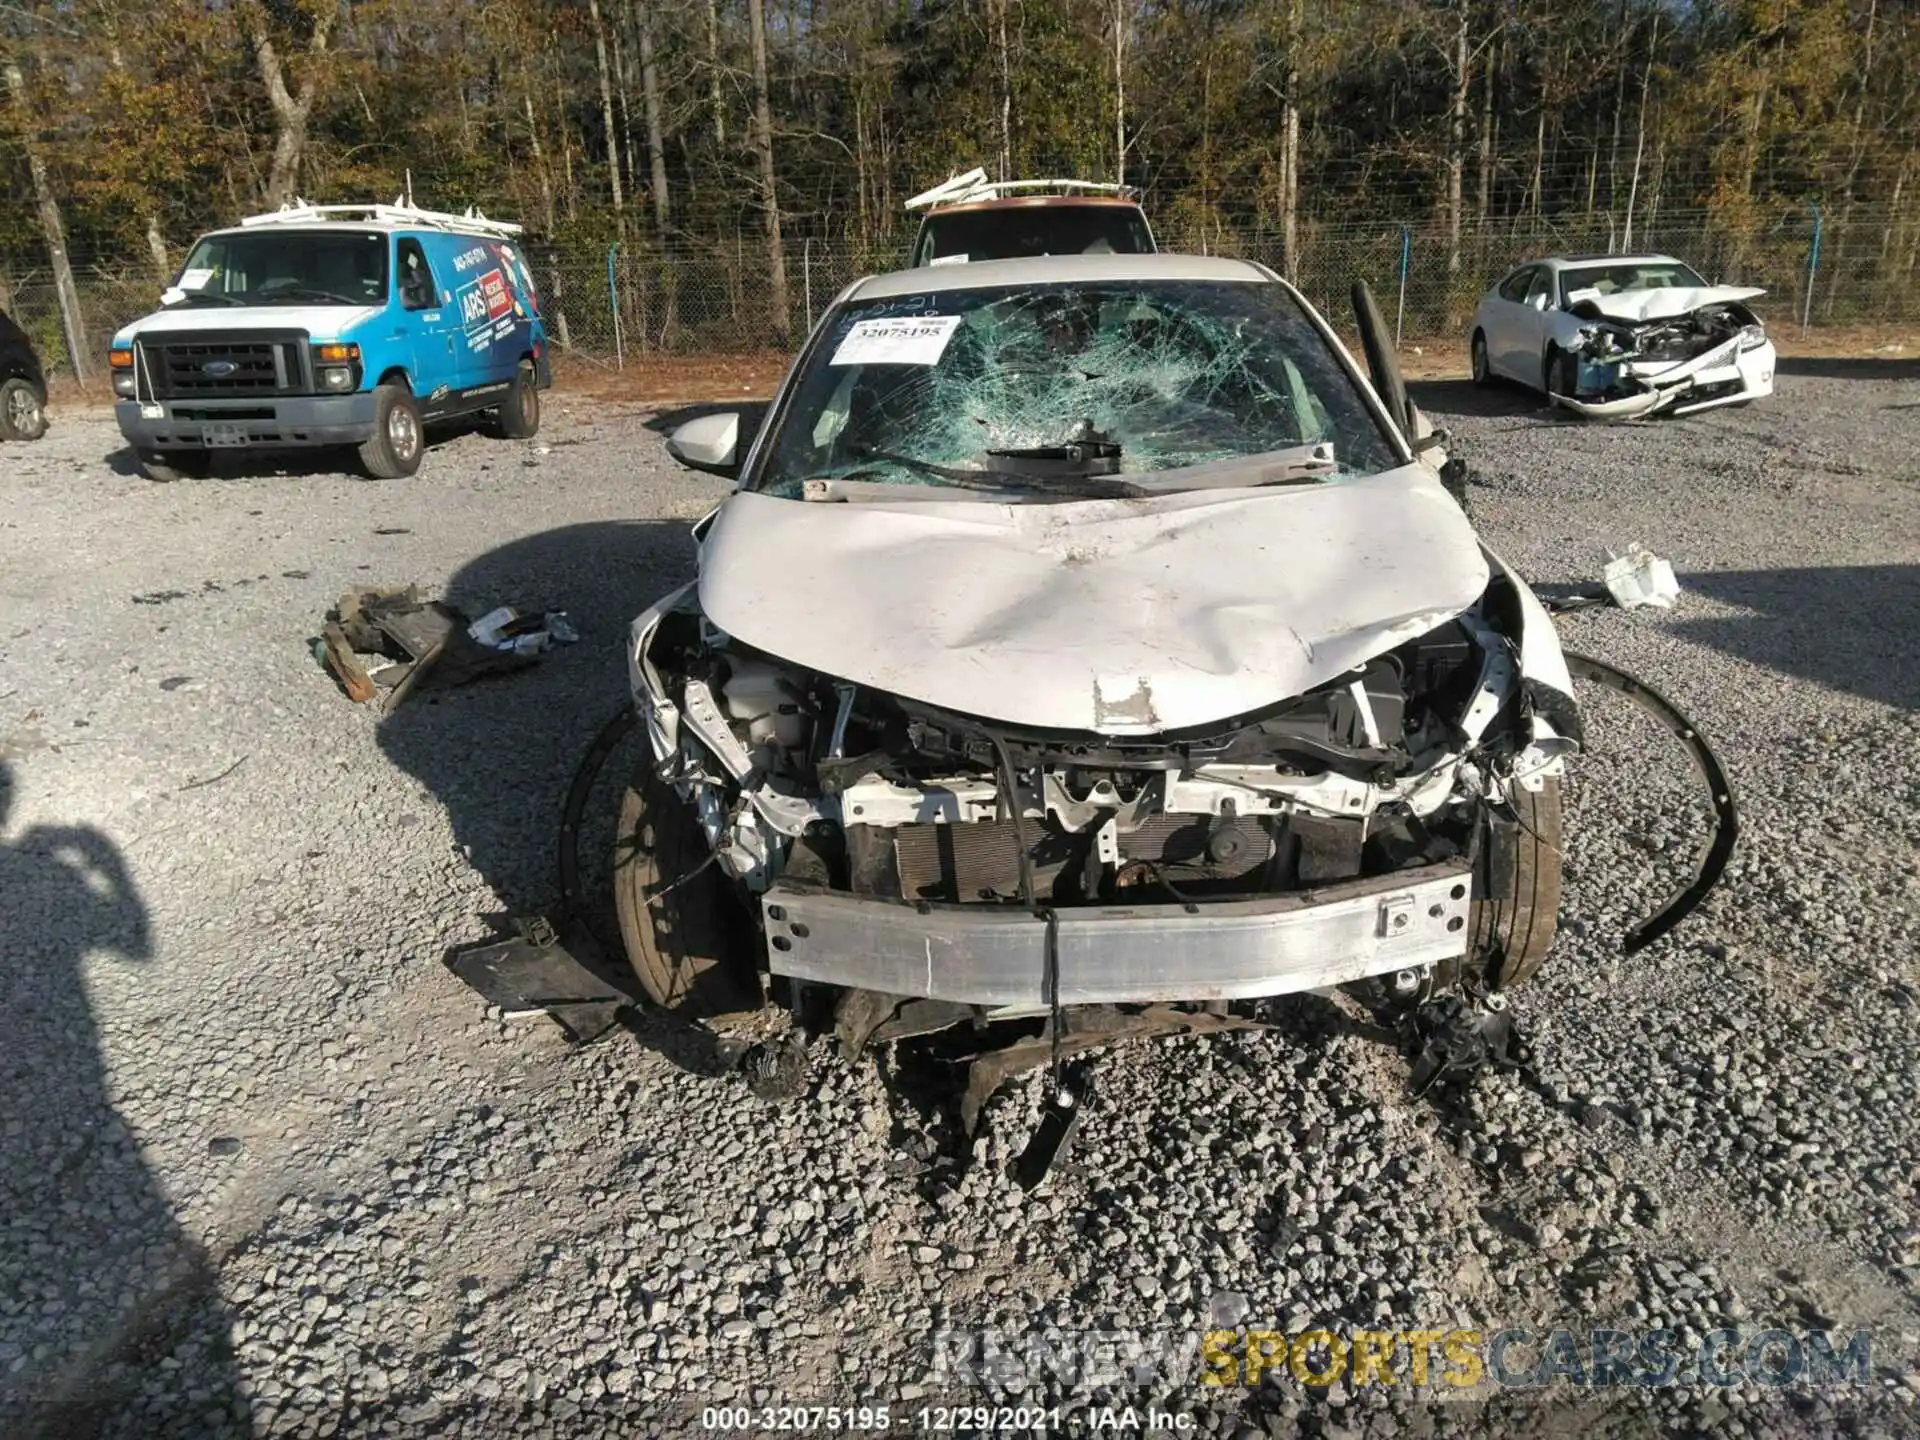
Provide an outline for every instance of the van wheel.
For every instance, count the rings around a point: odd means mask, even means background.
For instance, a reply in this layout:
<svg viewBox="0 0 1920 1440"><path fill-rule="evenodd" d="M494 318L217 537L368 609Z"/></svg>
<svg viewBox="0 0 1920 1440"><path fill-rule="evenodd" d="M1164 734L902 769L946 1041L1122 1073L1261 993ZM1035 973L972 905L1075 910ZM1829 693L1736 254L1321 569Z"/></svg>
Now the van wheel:
<svg viewBox="0 0 1920 1440"><path fill-rule="evenodd" d="M1547 777L1538 792L1511 785L1508 797L1518 823L1511 853L1494 858L1495 846L1484 847L1470 911L1471 954L1484 964L1483 979L1490 990L1510 990L1530 979L1544 962L1555 938L1562 887L1562 803L1559 777ZM1506 898L1487 898L1496 887ZM1496 876L1490 871L1497 863L1505 873Z"/></svg>
<svg viewBox="0 0 1920 1440"><path fill-rule="evenodd" d="M414 397L402 384L388 380L375 389L374 433L358 447L358 456L364 468L373 479L394 479L410 477L418 471L424 449L423 425Z"/></svg>
<svg viewBox="0 0 1920 1440"><path fill-rule="evenodd" d="M497 430L506 439L530 439L538 432L541 416L541 404L537 378L533 365L523 360L518 366L507 396L498 408Z"/></svg>
<svg viewBox="0 0 1920 1440"><path fill-rule="evenodd" d="M142 451L137 455L141 472L151 481L166 483L188 478L205 478L211 471L211 456L204 452L185 451L169 452Z"/></svg>
<svg viewBox="0 0 1920 1440"><path fill-rule="evenodd" d="M13 378L0 385L0 439L30 441L40 439L47 429L44 406L38 390L25 378Z"/></svg>

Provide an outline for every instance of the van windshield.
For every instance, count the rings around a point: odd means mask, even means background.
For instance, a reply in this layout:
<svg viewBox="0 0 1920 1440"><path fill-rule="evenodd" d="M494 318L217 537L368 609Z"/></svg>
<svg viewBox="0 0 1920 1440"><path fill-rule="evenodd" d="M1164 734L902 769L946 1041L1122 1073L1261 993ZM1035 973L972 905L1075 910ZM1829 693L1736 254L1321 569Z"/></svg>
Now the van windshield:
<svg viewBox="0 0 1920 1440"><path fill-rule="evenodd" d="M248 306L335 305L364 306L384 304L388 291L388 246L386 234L376 232L294 230L276 228L270 231L213 235L196 244L166 298L169 304Z"/></svg>

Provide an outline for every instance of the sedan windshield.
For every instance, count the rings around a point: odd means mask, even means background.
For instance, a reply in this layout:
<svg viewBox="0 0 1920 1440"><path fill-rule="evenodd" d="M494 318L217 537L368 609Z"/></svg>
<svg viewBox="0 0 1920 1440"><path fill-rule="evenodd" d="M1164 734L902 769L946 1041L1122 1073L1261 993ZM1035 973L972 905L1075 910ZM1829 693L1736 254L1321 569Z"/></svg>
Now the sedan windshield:
<svg viewBox="0 0 1920 1440"><path fill-rule="evenodd" d="M1581 290L1592 290L1603 296L1628 291L1705 287L1706 282L1689 267L1674 261L1632 261L1567 268L1561 271L1563 302Z"/></svg>
<svg viewBox="0 0 1920 1440"><path fill-rule="evenodd" d="M377 232L297 231L277 228L267 231L209 236L196 245L174 285L173 303L239 306L323 305L383 305L387 295L387 236Z"/></svg>
<svg viewBox="0 0 1920 1440"><path fill-rule="evenodd" d="M1129 281L959 289L850 304L836 313L811 348L751 487L795 499L808 479L1056 492L1073 496L1184 488L1176 471L1271 456L1259 482L1333 479L1376 473L1402 463L1350 373L1299 304L1280 286L1262 282Z"/></svg>

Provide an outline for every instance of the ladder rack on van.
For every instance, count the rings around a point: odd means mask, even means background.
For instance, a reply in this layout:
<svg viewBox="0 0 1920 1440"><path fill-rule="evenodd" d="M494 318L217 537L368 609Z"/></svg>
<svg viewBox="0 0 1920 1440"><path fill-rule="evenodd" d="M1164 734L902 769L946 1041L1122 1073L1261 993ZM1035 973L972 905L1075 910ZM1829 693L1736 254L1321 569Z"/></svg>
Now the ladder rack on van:
<svg viewBox="0 0 1920 1440"><path fill-rule="evenodd" d="M1078 194L1099 194L1129 199L1134 192L1130 186L1068 179L1051 179L989 182L983 168L976 169L954 177L906 201L904 207L909 211L936 205L949 205L1007 198L1019 192L1053 193L1064 196Z"/></svg>
<svg viewBox="0 0 1920 1440"><path fill-rule="evenodd" d="M275 211L242 218L242 227L335 221L363 221L422 227L458 233L508 236L521 234L521 225L490 220L472 208L464 215L420 209L397 199L393 204L315 206L303 200L297 200Z"/></svg>

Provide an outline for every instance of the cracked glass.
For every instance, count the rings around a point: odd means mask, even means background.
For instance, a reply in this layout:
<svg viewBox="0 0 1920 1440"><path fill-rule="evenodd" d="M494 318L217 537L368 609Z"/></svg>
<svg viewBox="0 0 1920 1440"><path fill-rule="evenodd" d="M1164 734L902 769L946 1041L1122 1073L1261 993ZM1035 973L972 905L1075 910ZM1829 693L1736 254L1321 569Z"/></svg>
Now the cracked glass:
<svg viewBox="0 0 1920 1440"><path fill-rule="evenodd" d="M953 485L978 474L991 480L1041 463L1058 475L1063 446L1097 450L1104 465L1085 474L1176 477L1163 473L1330 443L1336 467L1329 480L1376 473L1401 463L1353 378L1297 301L1278 285L1254 282L1151 281L954 289L853 304L841 309L811 349L751 488L796 499L806 479L848 479L909 485Z"/></svg>

